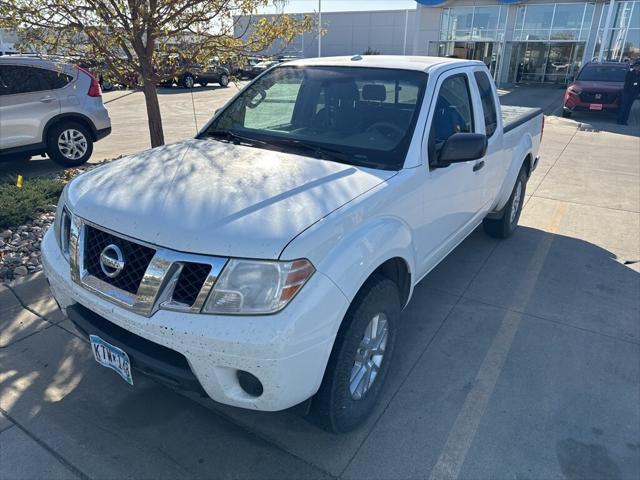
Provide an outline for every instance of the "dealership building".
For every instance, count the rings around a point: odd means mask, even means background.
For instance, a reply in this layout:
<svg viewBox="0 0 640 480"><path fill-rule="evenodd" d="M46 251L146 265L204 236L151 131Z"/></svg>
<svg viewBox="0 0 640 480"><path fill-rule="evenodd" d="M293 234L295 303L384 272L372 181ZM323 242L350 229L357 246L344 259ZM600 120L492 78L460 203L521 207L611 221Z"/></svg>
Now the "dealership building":
<svg viewBox="0 0 640 480"><path fill-rule="evenodd" d="M443 56L482 60L487 65L498 84L531 83L565 84L572 78L582 64L592 59L622 61L640 59L640 1L621 1L617 0L552 2L540 0L418 0L415 9L360 12L335 12L311 13L321 25L323 33L319 43L317 30L298 37L287 47L275 44L264 54L272 54L284 50L286 54L303 57L361 54L368 50L386 54L405 54ZM239 19L237 28L241 29L256 20L256 16Z"/></svg>

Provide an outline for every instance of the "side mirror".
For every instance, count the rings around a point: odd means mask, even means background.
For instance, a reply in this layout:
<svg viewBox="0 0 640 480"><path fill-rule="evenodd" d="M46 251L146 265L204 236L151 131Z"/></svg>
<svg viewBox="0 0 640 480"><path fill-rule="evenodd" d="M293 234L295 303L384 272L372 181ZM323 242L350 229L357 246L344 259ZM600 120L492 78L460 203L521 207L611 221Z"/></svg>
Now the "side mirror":
<svg viewBox="0 0 640 480"><path fill-rule="evenodd" d="M487 148L487 138L485 134L469 133L455 133L448 138L444 144L437 157L434 167L438 168L445 167L453 163L465 162L479 159L485 156Z"/></svg>

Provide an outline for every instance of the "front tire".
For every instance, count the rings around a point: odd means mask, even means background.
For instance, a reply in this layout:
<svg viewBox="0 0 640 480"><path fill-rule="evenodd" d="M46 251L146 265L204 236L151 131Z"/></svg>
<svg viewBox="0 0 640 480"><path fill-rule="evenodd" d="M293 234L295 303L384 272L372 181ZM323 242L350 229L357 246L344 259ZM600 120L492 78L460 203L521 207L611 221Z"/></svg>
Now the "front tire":
<svg viewBox="0 0 640 480"><path fill-rule="evenodd" d="M347 312L337 335L321 387L313 399L311 409L314 418L321 427L332 432L348 432L363 424L373 411L382 389L392 359L401 307L400 297L396 284L385 277L376 274L369 279L357 294Z"/></svg>
<svg viewBox="0 0 640 480"><path fill-rule="evenodd" d="M483 227L486 233L491 237L503 239L512 235L516 228L522 211L526 190L526 184L528 179L525 165L524 164L519 173L510 197L507 203L503 209L500 218L491 219L487 218L483 219Z"/></svg>
<svg viewBox="0 0 640 480"><path fill-rule="evenodd" d="M190 74L184 74L180 82L182 87L188 89L193 89L194 85L195 85L195 81L194 77Z"/></svg>
<svg viewBox="0 0 640 480"><path fill-rule="evenodd" d="M226 74L222 74L220 78L219 83L221 87L227 87L229 83L229 78Z"/></svg>
<svg viewBox="0 0 640 480"><path fill-rule="evenodd" d="M93 140L87 128L80 124L75 122L69 122L55 125L51 129L48 135L47 144L47 152L52 161L60 165L66 167L76 167L83 164L90 158L93 148Z"/></svg>

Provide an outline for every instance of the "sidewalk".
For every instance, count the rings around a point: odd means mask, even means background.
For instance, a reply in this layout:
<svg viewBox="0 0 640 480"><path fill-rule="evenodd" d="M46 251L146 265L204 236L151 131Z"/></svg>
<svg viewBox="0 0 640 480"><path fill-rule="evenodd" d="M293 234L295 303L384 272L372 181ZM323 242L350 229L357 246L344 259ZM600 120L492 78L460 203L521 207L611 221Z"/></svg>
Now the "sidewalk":
<svg viewBox="0 0 640 480"><path fill-rule="evenodd" d="M224 407L206 399L183 396L134 372L134 388L94 361L87 342L58 311L42 275L0 289L0 476L3 480L55 478L105 479L124 478L170 478L297 479L513 478L636 479L640 468L640 242L640 139L637 124L624 130L604 120L591 130L575 120L548 117L545 128L540 165L529 182L521 226L513 237L500 243L477 230L419 285L401 320L396 356L384 395L373 417L364 427L348 435L327 435L293 412L265 413Z"/></svg>

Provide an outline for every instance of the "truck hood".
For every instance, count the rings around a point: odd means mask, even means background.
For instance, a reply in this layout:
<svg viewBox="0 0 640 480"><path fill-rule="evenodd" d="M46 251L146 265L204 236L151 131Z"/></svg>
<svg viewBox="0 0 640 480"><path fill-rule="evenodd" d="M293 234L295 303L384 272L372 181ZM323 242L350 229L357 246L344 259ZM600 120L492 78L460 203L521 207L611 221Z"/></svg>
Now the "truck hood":
<svg viewBox="0 0 640 480"><path fill-rule="evenodd" d="M363 168L292 154L208 140L194 139L145 151L113 162L84 174L72 181L67 190L67 200L72 211L81 217L103 227L159 246L185 252L223 256L277 259L284 248L295 236L339 207L393 176L395 172Z"/></svg>

